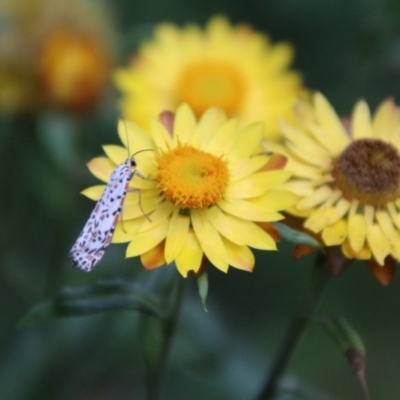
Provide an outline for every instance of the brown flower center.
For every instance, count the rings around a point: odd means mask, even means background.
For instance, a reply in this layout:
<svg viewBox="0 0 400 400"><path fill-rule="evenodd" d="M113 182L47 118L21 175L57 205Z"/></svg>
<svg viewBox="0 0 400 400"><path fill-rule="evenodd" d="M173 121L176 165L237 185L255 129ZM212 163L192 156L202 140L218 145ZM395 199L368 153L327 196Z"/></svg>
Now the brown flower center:
<svg viewBox="0 0 400 400"><path fill-rule="evenodd" d="M335 162L332 174L335 179L336 184L346 198L350 200L357 199L360 203L365 205L382 206L397 199L400 194L400 155L397 149L390 144L377 139L363 139L352 142Z"/></svg>

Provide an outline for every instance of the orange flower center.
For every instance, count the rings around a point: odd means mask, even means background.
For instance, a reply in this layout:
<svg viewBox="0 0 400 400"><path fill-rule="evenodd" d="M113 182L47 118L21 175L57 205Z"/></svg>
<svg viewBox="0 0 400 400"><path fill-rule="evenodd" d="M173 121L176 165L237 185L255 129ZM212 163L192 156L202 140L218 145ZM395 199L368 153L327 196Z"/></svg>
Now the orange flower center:
<svg viewBox="0 0 400 400"><path fill-rule="evenodd" d="M177 105L186 102L190 105L197 117L199 117L209 108L213 106L220 106L230 117L238 114L245 96L245 83L243 75L233 66L227 63L212 61L200 61L189 65L182 71L177 86Z"/></svg>
<svg viewBox="0 0 400 400"><path fill-rule="evenodd" d="M197 209L215 204L221 199L229 182L229 173L227 165L225 161L210 154L194 148L188 145L179 145L174 149L162 154L158 159L158 174L157 178L160 189L169 200L175 204L183 208Z"/></svg>
<svg viewBox="0 0 400 400"><path fill-rule="evenodd" d="M350 200L355 199L359 200L361 204L377 206L383 206L397 199L400 194L400 155L397 149L390 144L376 139L361 139L353 142L339 157L335 162L332 174L335 179L336 184L346 198Z"/></svg>

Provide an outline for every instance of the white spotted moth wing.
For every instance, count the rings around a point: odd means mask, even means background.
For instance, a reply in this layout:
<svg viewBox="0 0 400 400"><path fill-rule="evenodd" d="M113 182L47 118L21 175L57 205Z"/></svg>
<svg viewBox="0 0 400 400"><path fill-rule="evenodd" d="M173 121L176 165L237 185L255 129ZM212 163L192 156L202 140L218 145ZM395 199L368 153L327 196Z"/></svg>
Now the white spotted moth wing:
<svg viewBox="0 0 400 400"><path fill-rule="evenodd" d="M78 238L69 253L69 258L74 266L86 272L90 272L97 264L103 256L112 239L116 224L117 224L128 189L129 183L135 174L136 163L134 158L129 158L114 169L102 195L96 205Z"/></svg>

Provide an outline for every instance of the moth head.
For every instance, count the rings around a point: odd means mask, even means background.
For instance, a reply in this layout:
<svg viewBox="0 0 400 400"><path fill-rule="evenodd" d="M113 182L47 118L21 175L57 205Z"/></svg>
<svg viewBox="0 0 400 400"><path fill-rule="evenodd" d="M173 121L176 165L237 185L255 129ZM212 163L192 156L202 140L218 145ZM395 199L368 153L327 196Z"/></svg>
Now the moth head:
<svg viewBox="0 0 400 400"><path fill-rule="evenodd" d="M133 157L131 158L130 159L130 164L131 168L135 168L137 166L136 161Z"/></svg>

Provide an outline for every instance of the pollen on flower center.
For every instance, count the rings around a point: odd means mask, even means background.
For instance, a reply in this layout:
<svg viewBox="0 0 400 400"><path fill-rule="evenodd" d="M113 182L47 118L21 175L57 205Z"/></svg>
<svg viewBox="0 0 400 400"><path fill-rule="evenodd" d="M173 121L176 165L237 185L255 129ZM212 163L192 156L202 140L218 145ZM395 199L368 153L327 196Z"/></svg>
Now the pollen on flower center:
<svg viewBox="0 0 400 400"><path fill-rule="evenodd" d="M396 199L400 194L400 155L396 148L390 144L376 139L361 139L353 142L339 157L336 161L332 172L337 186L343 193L346 198L359 200L361 204L367 204L377 206L382 206Z"/></svg>
<svg viewBox="0 0 400 400"><path fill-rule="evenodd" d="M224 160L213 155L199 150L187 145L178 145L176 148L162 154L158 159L158 174L157 178L160 189L169 200L180 207L196 209L209 206L218 202L222 197L229 182L229 173L227 164Z"/></svg>
<svg viewBox="0 0 400 400"><path fill-rule="evenodd" d="M192 108L198 118L211 106L219 106L226 112L228 116L235 116L240 112L240 108L244 99L246 85L243 77L239 71L231 64L214 61L202 61L191 64L184 68L180 76L177 86L177 103L187 102Z"/></svg>

